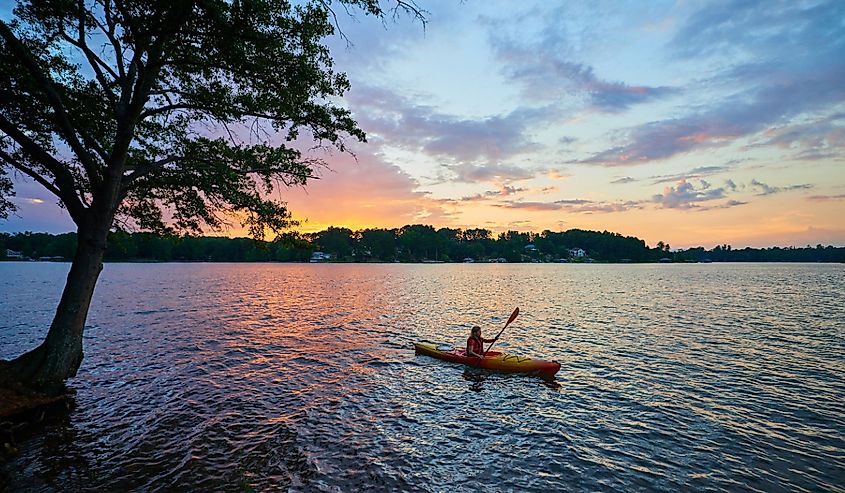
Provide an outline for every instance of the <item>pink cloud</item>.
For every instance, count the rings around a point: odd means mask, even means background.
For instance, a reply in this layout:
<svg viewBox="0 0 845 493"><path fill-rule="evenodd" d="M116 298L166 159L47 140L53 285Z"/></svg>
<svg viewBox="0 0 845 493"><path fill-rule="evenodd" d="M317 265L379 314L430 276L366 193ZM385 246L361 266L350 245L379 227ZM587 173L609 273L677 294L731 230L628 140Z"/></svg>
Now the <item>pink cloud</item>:
<svg viewBox="0 0 845 493"><path fill-rule="evenodd" d="M658 194L653 197L653 202L661 204L662 208L687 209L697 207L696 203L706 201L723 198L725 194L724 188L710 188L710 184L702 180L697 188L691 183L682 178L675 186L666 186L662 194Z"/></svg>

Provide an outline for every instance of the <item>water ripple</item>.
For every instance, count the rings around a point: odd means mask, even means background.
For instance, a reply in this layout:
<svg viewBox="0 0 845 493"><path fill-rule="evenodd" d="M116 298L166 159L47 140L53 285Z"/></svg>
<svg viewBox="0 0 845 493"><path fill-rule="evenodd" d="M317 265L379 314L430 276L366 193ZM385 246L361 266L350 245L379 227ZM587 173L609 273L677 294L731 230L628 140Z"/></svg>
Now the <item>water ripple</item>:
<svg viewBox="0 0 845 493"><path fill-rule="evenodd" d="M172 490L345 491L540 491L845 491L845 420L840 403L845 402L845 307L845 268L840 265L362 265L194 264L136 265L106 265L86 331L86 359L75 381L77 409L22 445L20 456L0 466L0 491ZM39 342L50 319L67 269L59 264L0 264L0 357L9 357ZM413 341L463 343L471 326L480 323L491 336L517 304L522 313L496 347L562 362L556 381L474 371L413 354Z"/></svg>

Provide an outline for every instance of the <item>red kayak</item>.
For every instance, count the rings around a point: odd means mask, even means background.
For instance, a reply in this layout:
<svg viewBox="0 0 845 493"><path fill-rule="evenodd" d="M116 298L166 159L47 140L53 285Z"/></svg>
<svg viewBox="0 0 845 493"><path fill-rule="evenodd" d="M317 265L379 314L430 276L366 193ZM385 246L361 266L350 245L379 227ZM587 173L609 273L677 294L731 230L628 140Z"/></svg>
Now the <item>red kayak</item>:
<svg viewBox="0 0 845 493"><path fill-rule="evenodd" d="M536 374L546 377L552 377L560 370L560 363L507 354L502 352L491 351L487 352L485 358L479 362L479 358L465 356L465 349L456 349L449 346L438 346L433 344L415 343L416 354L421 354L451 362L479 368L511 373L525 373Z"/></svg>

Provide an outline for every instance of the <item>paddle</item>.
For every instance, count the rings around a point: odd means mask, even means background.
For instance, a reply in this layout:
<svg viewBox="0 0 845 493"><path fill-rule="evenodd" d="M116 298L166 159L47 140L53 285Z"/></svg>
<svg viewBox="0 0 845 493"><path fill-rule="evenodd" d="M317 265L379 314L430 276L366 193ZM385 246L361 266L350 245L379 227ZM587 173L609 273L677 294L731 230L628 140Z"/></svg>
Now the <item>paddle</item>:
<svg viewBox="0 0 845 493"><path fill-rule="evenodd" d="M490 350L501 335L504 331L517 317L519 313L519 308L517 307L512 313L501 331L496 336L493 341L487 349L482 355L479 359L475 366L477 368L486 356L486 355Z"/></svg>

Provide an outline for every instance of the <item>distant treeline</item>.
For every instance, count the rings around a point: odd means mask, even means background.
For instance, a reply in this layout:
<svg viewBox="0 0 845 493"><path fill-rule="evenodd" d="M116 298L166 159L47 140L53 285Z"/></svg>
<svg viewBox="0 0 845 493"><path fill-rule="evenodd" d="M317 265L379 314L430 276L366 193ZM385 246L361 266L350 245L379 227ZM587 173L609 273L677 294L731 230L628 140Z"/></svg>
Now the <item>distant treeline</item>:
<svg viewBox="0 0 845 493"><path fill-rule="evenodd" d="M606 231L600 232L574 229L563 232L544 231L538 234L513 231L496 234L486 229L468 229L436 228L426 225L409 225L395 229L367 229L356 231L341 227L332 227L316 233L288 232L269 242L240 238L180 236L164 236L147 233L114 232L109 236L106 261L199 261L222 262L308 261L315 257L340 262L413 262L436 261L454 262L469 261L546 262L570 261L575 262L709 262L845 262L845 247L822 246L731 249L731 245L720 245L709 251L701 247L672 251L670 246L661 242L651 249L640 239ZM76 233L54 234L25 232L14 234L0 233L0 258L7 258L7 249L31 259L72 259L76 246Z"/></svg>

